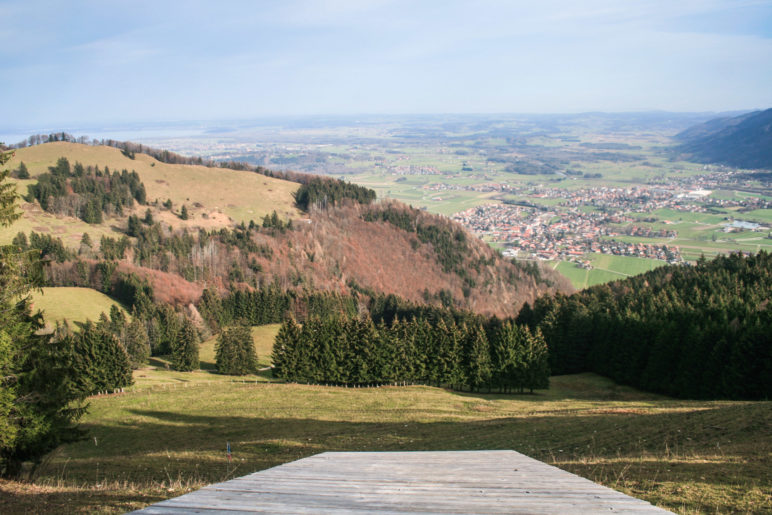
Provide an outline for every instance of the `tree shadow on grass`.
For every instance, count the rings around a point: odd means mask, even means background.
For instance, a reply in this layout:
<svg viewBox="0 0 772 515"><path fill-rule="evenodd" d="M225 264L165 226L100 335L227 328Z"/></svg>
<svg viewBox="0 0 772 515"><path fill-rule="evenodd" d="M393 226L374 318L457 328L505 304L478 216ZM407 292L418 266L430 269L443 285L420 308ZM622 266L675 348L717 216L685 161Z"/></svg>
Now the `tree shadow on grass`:
<svg viewBox="0 0 772 515"><path fill-rule="evenodd" d="M202 485L236 477L326 451L386 451L512 449L546 462L554 462L591 479L610 483L622 477L635 483L655 481L681 482L699 480L727 491L752 481L768 491L772 482L768 468L761 462L753 466L733 455L731 444L737 446L738 452L763 440L770 430L770 403L730 405L688 412L604 413L556 414L471 420L412 421L388 409L383 409L383 421L351 421L362 413L321 409L317 414L312 407L299 408L307 418L260 416L260 406L255 406L255 416L205 415L140 408L129 409L132 421L88 425L90 439L64 447L62 454L40 471L39 480L60 478L71 484L93 484L97 482L134 485L189 484ZM85 487L76 492L50 493L52 505L67 504L60 499L75 496L76 505L95 495L103 495L98 501L120 510L126 498L150 502L142 491L124 497L117 493L97 494ZM717 441L726 447L727 457L688 461L689 456L714 455ZM650 499L645 493L641 496L677 509L678 494L671 494L666 502L655 496ZM715 511L716 505L700 505L697 499L695 509ZM225 459L228 442L232 448L233 462ZM722 510L731 508L732 497L728 495ZM758 452L769 453L769 441L760 448ZM377 411L369 410L368 417L377 416ZM17 502L27 503L23 493ZM728 435L734 444L724 443Z"/></svg>

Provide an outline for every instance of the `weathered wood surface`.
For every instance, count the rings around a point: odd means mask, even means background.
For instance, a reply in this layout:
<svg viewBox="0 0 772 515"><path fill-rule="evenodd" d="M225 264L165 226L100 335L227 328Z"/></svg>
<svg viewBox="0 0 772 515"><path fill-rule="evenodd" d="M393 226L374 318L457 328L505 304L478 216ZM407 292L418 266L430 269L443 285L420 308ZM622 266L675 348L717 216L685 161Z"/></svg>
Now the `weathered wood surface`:
<svg viewBox="0 0 772 515"><path fill-rule="evenodd" d="M152 505L137 513L151 514L216 513L346 514L355 513L491 513L555 514L580 513L670 513L644 502L513 451L448 451L444 452L328 452L204 488L195 492Z"/></svg>

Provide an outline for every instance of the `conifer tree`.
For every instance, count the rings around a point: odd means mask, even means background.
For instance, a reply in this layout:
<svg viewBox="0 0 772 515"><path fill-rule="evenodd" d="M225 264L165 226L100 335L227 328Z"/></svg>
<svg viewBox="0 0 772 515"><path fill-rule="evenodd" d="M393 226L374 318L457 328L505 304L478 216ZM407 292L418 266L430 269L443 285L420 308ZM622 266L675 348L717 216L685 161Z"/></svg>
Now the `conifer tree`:
<svg viewBox="0 0 772 515"><path fill-rule="evenodd" d="M535 389L545 389L549 387L549 362L547 345L539 329L536 329L536 333L531 333L527 326L523 328L526 335L527 346L525 350L525 365L523 387L529 389L532 394Z"/></svg>
<svg viewBox="0 0 772 515"><path fill-rule="evenodd" d="M225 329L218 338L216 350L216 364L219 373L233 375L243 375L255 373L257 370L257 358L256 354L250 326L246 325L237 325Z"/></svg>
<svg viewBox="0 0 772 515"><path fill-rule="evenodd" d="M502 325L497 332L492 346L494 378L495 383L504 391L508 392L516 389L520 390L524 382L524 349L525 345L524 328L508 322Z"/></svg>
<svg viewBox="0 0 772 515"><path fill-rule="evenodd" d="M37 334L43 327L42 315L32 315L28 295L32 288L42 283L42 267L34 252L14 246L0 246L0 476L16 478L21 472L23 462L28 461L38 464L42 456L62 443L73 441L81 435L75 424L84 411L81 403L85 395L70 388L73 372L67 365L70 354L68 346L61 340ZM8 227L21 216L15 205L16 197L15 186L6 182L9 171L0 169L0 227ZM4 164L12 157L11 153L0 151L0 166Z"/></svg>
<svg viewBox="0 0 772 515"><path fill-rule="evenodd" d="M144 324L139 318L135 317L122 329L121 339L122 343L128 354L132 368L136 369L141 367L146 364L150 356L150 347L147 332Z"/></svg>
<svg viewBox="0 0 772 515"><path fill-rule="evenodd" d="M181 327L174 340L171 347L172 352L171 356L172 366L175 370L182 371L191 371L199 369L199 334L190 319L184 318Z"/></svg>
<svg viewBox="0 0 772 515"><path fill-rule="evenodd" d="M375 327L369 316L360 318L351 318L348 325L350 329L347 333L353 352L351 361L348 365L351 369L350 382L361 384L382 381L382 364L378 362L377 347L377 335Z"/></svg>
<svg viewBox="0 0 772 515"><path fill-rule="evenodd" d="M489 344L482 326L476 325L466 333L465 344L466 382L472 390L479 389L483 387L490 387L492 376L492 367Z"/></svg>
<svg viewBox="0 0 772 515"><path fill-rule="evenodd" d="M30 174L26 165L23 161L22 161L16 171L16 175L18 179L22 179L22 180L30 178Z"/></svg>
<svg viewBox="0 0 772 515"><path fill-rule="evenodd" d="M299 361L300 332L301 330L293 318L289 317L282 324L275 339L272 356L273 372L276 377L282 378L288 381L293 381L297 380Z"/></svg>
<svg viewBox="0 0 772 515"><path fill-rule="evenodd" d="M80 332L67 336L71 351L71 368L75 372L74 385L75 391L88 394L112 390L130 385L133 381L132 370L128 354L115 335L103 324L95 325L89 320Z"/></svg>

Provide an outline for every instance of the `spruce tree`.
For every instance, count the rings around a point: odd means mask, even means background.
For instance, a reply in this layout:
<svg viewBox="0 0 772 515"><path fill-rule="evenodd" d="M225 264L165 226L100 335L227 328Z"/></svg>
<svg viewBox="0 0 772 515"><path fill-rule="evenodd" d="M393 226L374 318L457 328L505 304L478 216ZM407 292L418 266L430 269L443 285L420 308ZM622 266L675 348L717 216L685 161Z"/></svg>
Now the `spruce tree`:
<svg viewBox="0 0 772 515"><path fill-rule="evenodd" d="M489 344L482 326L477 325L468 331L465 340L465 346L466 382L472 390L479 389L483 387L490 388L492 376L492 367Z"/></svg>
<svg viewBox="0 0 772 515"><path fill-rule="evenodd" d="M283 322L278 332L274 343L272 356L273 372L275 376L289 381L293 381L297 380L299 359L300 333L301 330L293 318L290 317Z"/></svg>
<svg viewBox="0 0 772 515"><path fill-rule="evenodd" d="M351 372L350 382L357 384L362 384L381 381L383 369L377 354L378 337L375 326L370 318L364 316L360 318L352 318L348 325L351 329L348 333L349 338L353 337L353 341L349 339L350 345L356 349L348 366Z"/></svg>
<svg viewBox="0 0 772 515"><path fill-rule="evenodd" d="M199 334L193 324L188 318L184 318L182 325L171 347L172 352L171 356L172 366L175 370L182 371L191 371L199 369Z"/></svg>
<svg viewBox="0 0 772 515"><path fill-rule="evenodd" d="M16 175L18 179L22 179L22 180L30 178L30 174L26 165L23 161L22 161L16 171Z"/></svg>
<svg viewBox="0 0 772 515"><path fill-rule="evenodd" d="M536 329L535 333L531 333L527 327L524 328L527 344L525 352L525 365L523 386L529 389L532 394L535 389L545 389L549 387L549 379L550 371L547 345L539 329Z"/></svg>
<svg viewBox="0 0 772 515"><path fill-rule="evenodd" d="M104 324L96 325L89 320L80 332L66 336L71 349L71 361L70 366L75 373L74 384L75 391L86 394L108 391L127 386L133 383L132 370L128 354L115 335Z"/></svg>
<svg viewBox="0 0 772 515"><path fill-rule="evenodd" d="M0 246L0 476L16 478L21 473L23 461L31 461L37 465L45 454L60 444L77 439L81 434L75 424L84 411L81 403L85 395L70 387L74 372L68 365L70 349L62 340L36 333L44 326L42 316L32 314L28 294L31 289L42 284L42 268L36 252L14 246ZM15 205L16 197L15 186L6 182L9 171L0 169L0 227L7 227L20 217ZM0 166L4 164L12 157L11 153L0 151Z"/></svg>
<svg viewBox="0 0 772 515"><path fill-rule="evenodd" d="M150 356L150 348L147 331L145 325L142 321L135 317L123 329L121 335L121 340L129 356L132 368L136 369L141 367L146 364Z"/></svg>
<svg viewBox="0 0 772 515"><path fill-rule="evenodd" d="M216 364L219 373L233 375L243 375L255 373L257 370L257 358L254 345L254 341L251 334L251 328L247 325L238 325L224 329L218 338L216 350Z"/></svg>

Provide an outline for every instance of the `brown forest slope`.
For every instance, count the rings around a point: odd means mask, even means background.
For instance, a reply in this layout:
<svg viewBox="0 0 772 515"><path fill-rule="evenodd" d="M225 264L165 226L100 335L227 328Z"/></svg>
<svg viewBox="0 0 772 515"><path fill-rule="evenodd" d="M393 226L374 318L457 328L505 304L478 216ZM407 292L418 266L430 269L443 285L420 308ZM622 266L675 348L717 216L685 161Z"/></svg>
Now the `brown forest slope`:
<svg viewBox="0 0 772 515"><path fill-rule="evenodd" d="M413 210L397 202L391 201L370 206L352 205L331 210L312 212L310 221L299 225L298 229L279 237L276 253L280 258L265 264L274 276L286 281L302 275L312 287L346 292L353 288L397 295L416 302L436 301L440 291L448 292L457 306L487 315L514 315L522 304L549 290L569 289L561 277L550 271L541 271L540 279L500 257L497 252L453 222L443 217ZM423 224L441 226L454 231L465 231L467 249L462 267L469 278L466 282L458 273L445 271L438 260L437 251L431 243L422 243L415 234L383 221L365 221L365 214L384 209L412 211Z"/></svg>

